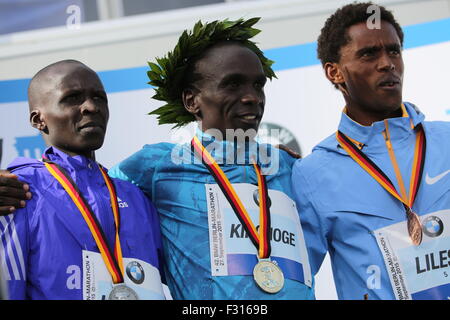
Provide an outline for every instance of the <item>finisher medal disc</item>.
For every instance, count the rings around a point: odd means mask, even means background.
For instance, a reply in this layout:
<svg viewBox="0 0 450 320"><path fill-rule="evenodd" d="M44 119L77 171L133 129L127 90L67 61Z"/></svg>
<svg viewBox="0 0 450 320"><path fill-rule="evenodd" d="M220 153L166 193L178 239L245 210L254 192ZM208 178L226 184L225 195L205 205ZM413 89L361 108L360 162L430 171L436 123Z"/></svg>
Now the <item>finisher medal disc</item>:
<svg viewBox="0 0 450 320"><path fill-rule="evenodd" d="M422 226L419 218L417 214L410 210L406 212L408 216L407 224L408 232L413 244L417 246L421 244L422 240Z"/></svg>
<svg viewBox="0 0 450 320"><path fill-rule="evenodd" d="M137 293L132 289L124 284L119 284L121 285L114 286L110 294L109 295L109 300L139 300Z"/></svg>
<svg viewBox="0 0 450 320"><path fill-rule="evenodd" d="M253 272L254 279L258 286L264 291L270 293L277 293L283 288L284 284L284 276L282 270L274 263L270 261L266 260L261 260L255 265Z"/></svg>

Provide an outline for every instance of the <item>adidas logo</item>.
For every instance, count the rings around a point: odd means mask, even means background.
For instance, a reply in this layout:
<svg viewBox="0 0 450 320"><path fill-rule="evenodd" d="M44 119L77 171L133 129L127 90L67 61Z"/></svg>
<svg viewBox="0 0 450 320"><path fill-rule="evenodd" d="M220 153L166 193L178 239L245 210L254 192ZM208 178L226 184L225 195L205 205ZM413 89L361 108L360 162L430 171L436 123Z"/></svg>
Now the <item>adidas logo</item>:
<svg viewBox="0 0 450 320"><path fill-rule="evenodd" d="M128 207L128 204L120 199L121 198L117 197L118 202L118 206L121 208L125 208Z"/></svg>

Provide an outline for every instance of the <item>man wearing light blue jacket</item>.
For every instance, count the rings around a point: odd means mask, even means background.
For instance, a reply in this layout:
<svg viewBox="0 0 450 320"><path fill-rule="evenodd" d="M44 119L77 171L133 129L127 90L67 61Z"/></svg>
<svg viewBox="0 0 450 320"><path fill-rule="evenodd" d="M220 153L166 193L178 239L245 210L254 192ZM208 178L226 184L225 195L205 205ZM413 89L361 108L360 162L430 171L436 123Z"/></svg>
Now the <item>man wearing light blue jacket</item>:
<svg viewBox="0 0 450 320"><path fill-rule="evenodd" d="M446 299L450 294L450 280L448 268L450 261L449 225L450 221L450 124L443 122L425 122L423 114L411 103L402 103L403 62L402 58L403 32L391 13L382 7L378 7L381 17L378 28L370 29L367 23L369 2L344 6L335 12L326 22L318 41L318 53L327 77L342 93L346 102L337 132L317 145L310 156L296 162L293 169L292 181L307 243L313 274L318 271L326 253L330 254L339 299Z"/></svg>
<svg viewBox="0 0 450 320"><path fill-rule="evenodd" d="M159 60L158 65L150 63L149 77L156 90L155 98L167 103L151 113L158 115L160 124L169 123L179 126L196 121L199 127L192 142L183 145L166 143L145 146L110 170L110 176L129 181L138 186L153 200L160 215L163 245L165 252L166 279L174 299L242 299L257 300L288 299L293 300L314 299L314 292L307 251L291 188L291 169L295 159L286 153L268 145L256 143L252 134L246 142L238 132L256 134L265 108L264 84L273 77L272 64L250 40L257 30L250 27L259 19L241 20L234 21L217 21L205 24L197 23L191 31L183 33L175 49ZM264 187L260 185L261 177L257 168L261 169L267 189L268 208L264 212L261 199ZM252 235L249 220L260 230L258 239ZM263 242L270 246L270 252L262 252ZM263 265L264 272L260 273L258 267Z"/></svg>

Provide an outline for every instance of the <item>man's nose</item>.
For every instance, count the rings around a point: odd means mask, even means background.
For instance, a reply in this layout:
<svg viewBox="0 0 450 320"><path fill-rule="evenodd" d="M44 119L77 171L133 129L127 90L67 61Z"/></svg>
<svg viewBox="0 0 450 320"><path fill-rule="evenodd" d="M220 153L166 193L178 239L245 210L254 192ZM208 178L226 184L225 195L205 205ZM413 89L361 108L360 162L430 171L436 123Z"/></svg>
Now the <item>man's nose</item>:
<svg viewBox="0 0 450 320"><path fill-rule="evenodd" d="M378 69L381 71L386 71L395 70L395 65L391 56L386 52L382 54L378 61Z"/></svg>
<svg viewBox="0 0 450 320"><path fill-rule="evenodd" d="M88 112L91 113L96 113L100 111L98 104L100 103L91 97L87 97L82 106L82 113Z"/></svg>
<svg viewBox="0 0 450 320"><path fill-rule="evenodd" d="M264 101L264 94L263 92L259 92L255 89L254 88L250 88L246 90L246 92L242 95L241 100L241 102L244 104L251 104L258 105L263 103Z"/></svg>

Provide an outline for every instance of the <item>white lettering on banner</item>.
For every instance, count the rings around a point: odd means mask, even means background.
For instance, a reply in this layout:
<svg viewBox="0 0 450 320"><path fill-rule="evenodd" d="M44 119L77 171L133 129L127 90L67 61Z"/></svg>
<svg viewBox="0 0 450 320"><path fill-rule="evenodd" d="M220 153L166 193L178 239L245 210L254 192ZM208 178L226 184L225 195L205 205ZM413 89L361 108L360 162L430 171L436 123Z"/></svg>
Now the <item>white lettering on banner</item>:
<svg viewBox="0 0 450 320"><path fill-rule="evenodd" d="M224 238L223 221L223 217L218 205L218 197L213 188L206 184L207 196L208 217L209 229L209 236L211 260L211 266L212 274L216 276L227 275L227 270L226 251Z"/></svg>
<svg viewBox="0 0 450 320"><path fill-rule="evenodd" d="M382 250L382 253L384 257L387 269L395 295L398 300L410 300L411 298L405 282L403 272L397 258L394 253L388 241L384 235L380 231L377 238L379 245Z"/></svg>
<svg viewBox="0 0 450 320"><path fill-rule="evenodd" d="M252 269L248 267L251 261L257 261L257 250L248 235L225 196L217 184L205 184L205 193L207 201L208 213L210 247L211 267L212 276L243 275L252 275ZM268 191L271 202L270 214L271 226L270 230L271 250L271 256L280 258L286 266L302 268L303 280L307 286L312 286L312 277L308 259L308 256L300 221L295 204L287 195L280 191L269 189ZM253 197L257 186L246 183L234 183L233 187L251 219L258 230L259 212L259 202ZM293 277L301 273L292 273Z"/></svg>
<svg viewBox="0 0 450 320"><path fill-rule="evenodd" d="M396 299L446 299L450 296L449 277L448 278L450 263L450 228L445 227L450 225L450 210L446 209L420 216L422 227L424 233L422 243L417 246L413 245L408 235L406 221L399 222L374 231L379 248L383 256L387 272L388 272L393 290Z"/></svg>
<svg viewBox="0 0 450 320"><path fill-rule="evenodd" d="M79 289L81 289L81 270L79 266L77 265L69 265L66 270L66 273L70 275L67 279L66 283L66 287L70 290Z"/></svg>

